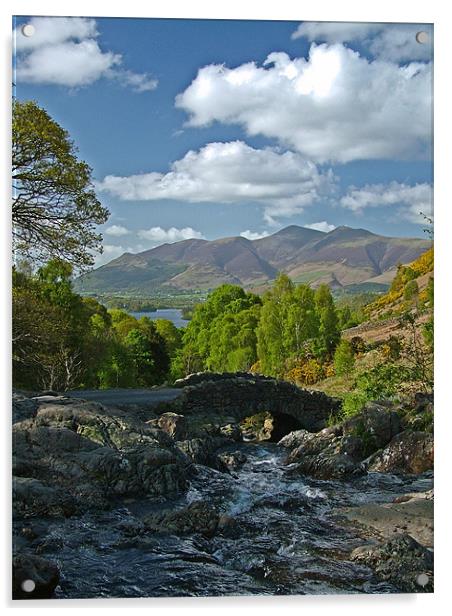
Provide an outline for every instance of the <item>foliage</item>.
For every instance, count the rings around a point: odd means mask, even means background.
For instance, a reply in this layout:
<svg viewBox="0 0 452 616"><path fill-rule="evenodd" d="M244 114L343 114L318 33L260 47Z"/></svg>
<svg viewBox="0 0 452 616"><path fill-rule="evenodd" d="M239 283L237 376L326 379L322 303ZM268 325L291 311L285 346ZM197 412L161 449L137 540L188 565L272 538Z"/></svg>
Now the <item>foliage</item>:
<svg viewBox="0 0 452 616"><path fill-rule="evenodd" d="M48 389L65 390L77 387L120 387L149 386L163 382L167 376L169 368L169 356L165 340L159 333L153 322L146 318L138 320L119 310L109 312L93 298L83 298L73 291L71 281L72 265L58 260L52 260L34 274L13 269L13 378L15 386L30 389Z"/></svg>
<svg viewBox="0 0 452 616"><path fill-rule="evenodd" d="M334 366L336 374L340 375L340 376L344 375L349 374L353 371L355 365L355 361L353 349L351 343L346 339L341 339L335 351L334 358Z"/></svg>
<svg viewBox="0 0 452 616"><path fill-rule="evenodd" d="M77 159L76 149L67 132L51 119L47 112L32 101L22 102L15 100L13 104L12 139L12 167L13 195L12 214L14 247L17 255L23 255L34 262L41 264L49 258L63 260L81 269L93 264L93 251L102 252L101 237L94 228L107 220L108 212L97 199L92 185L91 170L86 163Z"/></svg>
<svg viewBox="0 0 452 616"><path fill-rule="evenodd" d="M298 360L294 366L285 375L285 379L295 384L303 386L315 384L316 383L326 376L324 366L316 359L312 358L310 359L304 359Z"/></svg>
<svg viewBox="0 0 452 616"><path fill-rule="evenodd" d="M240 287L233 285L225 284L216 289L203 304L198 304L193 311L193 316L183 335L183 347L177 352L173 362L173 368L174 376L181 376L201 370L228 371L248 370L257 360L256 347L257 343L256 330L262 302L258 296L246 292Z"/></svg>

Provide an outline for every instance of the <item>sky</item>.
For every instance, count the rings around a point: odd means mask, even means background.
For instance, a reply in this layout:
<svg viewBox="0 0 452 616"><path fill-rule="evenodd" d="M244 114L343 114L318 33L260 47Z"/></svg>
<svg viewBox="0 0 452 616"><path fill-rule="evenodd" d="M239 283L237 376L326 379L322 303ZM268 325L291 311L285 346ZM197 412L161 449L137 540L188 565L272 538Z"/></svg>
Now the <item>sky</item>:
<svg viewBox="0 0 452 616"><path fill-rule="evenodd" d="M16 95L19 100L35 99L73 137L80 157L92 167L97 196L111 212L108 222L100 227L104 240L104 253L95 259L98 266L126 252L139 252L158 245L193 237L209 239L239 235L255 240L292 224L328 231L342 225L365 228L381 235L425 237L423 216L432 214L432 90L433 30L429 24L373 24L357 23L106 18L18 17L13 22ZM22 29L25 24L34 26L33 36L25 36ZM416 34L426 32L428 42L418 43Z"/></svg>

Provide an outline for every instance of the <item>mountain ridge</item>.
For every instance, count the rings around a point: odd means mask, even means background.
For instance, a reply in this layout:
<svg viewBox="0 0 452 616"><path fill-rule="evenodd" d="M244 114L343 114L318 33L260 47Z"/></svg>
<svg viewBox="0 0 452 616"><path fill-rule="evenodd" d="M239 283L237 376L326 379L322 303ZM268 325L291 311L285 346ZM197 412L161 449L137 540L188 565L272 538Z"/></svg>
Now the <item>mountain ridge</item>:
<svg viewBox="0 0 452 616"><path fill-rule="evenodd" d="M399 238L382 236L363 229L342 226L327 232L291 225L256 241L240 236L233 236L210 240L193 238L173 243L166 243L136 254L127 252L76 280L76 289L83 293L125 293L150 294L159 290L173 292L210 290L224 283L239 284L250 290L264 290L280 271L287 273L295 282L306 282L315 285L325 282L333 287L345 287L352 284L372 282L375 277L380 285L390 281L398 264L411 262L431 246L431 241L418 238Z"/></svg>

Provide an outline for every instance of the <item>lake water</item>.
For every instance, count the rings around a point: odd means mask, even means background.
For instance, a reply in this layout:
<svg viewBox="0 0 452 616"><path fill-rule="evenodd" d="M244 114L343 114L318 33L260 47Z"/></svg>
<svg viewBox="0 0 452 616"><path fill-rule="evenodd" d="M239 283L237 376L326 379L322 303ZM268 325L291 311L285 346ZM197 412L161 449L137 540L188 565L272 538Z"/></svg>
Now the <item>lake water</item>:
<svg viewBox="0 0 452 616"><path fill-rule="evenodd" d="M153 312L130 312L131 315L138 319L144 316L152 320L165 319L172 321L177 328L184 327L190 322L182 317L182 311L179 309L159 309Z"/></svg>

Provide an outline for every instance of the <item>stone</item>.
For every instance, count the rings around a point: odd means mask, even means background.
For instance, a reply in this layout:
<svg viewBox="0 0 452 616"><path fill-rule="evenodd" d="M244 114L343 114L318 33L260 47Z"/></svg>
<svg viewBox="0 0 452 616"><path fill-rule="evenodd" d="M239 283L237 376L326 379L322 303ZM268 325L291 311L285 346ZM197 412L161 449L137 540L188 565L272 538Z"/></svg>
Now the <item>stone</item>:
<svg viewBox="0 0 452 616"><path fill-rule="evenodd" d="M14 492L16 514L26 517L41 515L51 516L66 515L92 508L103 508L108 506L111 499L120 496L134 496L143 495L165 497L178 495L186 489L188 479L192 472L192 462L175 444L173 439L161 429L153 427L119 409L110 409L99 404L71 400L70 404L41 403L36 417L16 423L13 427L13 472L16 477Z"/></svg>
<svg viewBox="0 0 452 616"><path fill-rule="evenodd" d="M184 440L187 436L187 424L186 420L184 416L179 414L170 412L166 412L161 415L158 420L158 426L166 433L170 435L173 439L178 440Z"/></svg>
<svg viewBox="0 0 452 616"><path fill-rule="evenodd" d="M400 416L397 412L393 411L382 405L370 402L365 407L360 413L343 422L342 426L343 434L364 437L368 443L368 455L372 453L369 449L371 445L375 451L387 445L395 435L399 433L402 429Z"/></svg>
<svg viewBox="0 0 452 616"><path fill-rule="evenodd" d="M178 448L191 459L194 463L210 467L222 471L226 470L226 467L216 454L217 450L225 445L229 444L228 439L210 436L203 437L198 437L177 442Z"/></svg>
<svg viewBox="0 0 452 616"><path fill-rule="evenodd" d="M382 472L387 472L403 474L418 474L433 469L434 457L434 443L432 434L424 432L407 430L395 436L389 444L381 451L372 456L367 465L369 471Z"/></svg>
<svg viewBox="0 0 452 616"><path fill-rule="evenodd" d="M24 395L17 392L13 392L12 401L12 422L13 424L27 419L31 419L36 416L39 405L35 400L29 398Z"/></svg>
<svg viewBox="0 0 452 616"><path fill-rule="evenodd" d="M167 533L179 535L194 534L200 534L208 537L212 537L217 529L219 521L219 516L216 510L210 505L202 501L196 501L184 508L171 511L161 512L147 516L143 521L145 528L149 531L161 533Z"/></svg>
<svg viewBox="0 0 452 616"><path fill-rule="evenodd" d="M403 592L411 593L426 592L433 592L433 553L427 548L423 546L408 534L400 534L380 546L363 546L355 549L351 555L351 560L371 567L380 580L392 583Z"/></svg>
<svg viewBox="0 0 452 616"><path fill-rule="evenodd" d="M60 574L58 567L56 564L36 555L26 554L18 554L13 559L13 599L45 599L53 597L55 589L59 582ZM28 580L34 583L34 589L30 592L26 592L27 584Z"/></svg>
<svg viewBox="0 0 452 616"><path fill-rule="evenodd" d="M220 426L219 431L220 434L225 437L233 440L237 442L242 442L243 438L242 432L239 424L234 423L230 423L223 426Z"/></svg>
<svg viewBox="0 0 452 616"><path fill-rule="evenodd" d="M240 468L247 460L246 455L239 451L234 452L227 452L218 454L218 457L225 466L232 470Z"/></svg>
<svg viewBox="0 0 452 616"><path fill-rule="evenodd" d="M77 510L77 505L76 501L71 494L59 488L49 486L36 479L28 477L13 477L13 508L14 514L24 517L49 516L50 517L67 517L74 514Z"/></svg>
<svg viewBox="0 0 452 616"><path fill-rule="evenodd" d="M312 433L305 430L297 430L291 432L282 438L278 443L278 445L289 449L293 449L297 448L301 446L308 440L312 437Z"/></svg>

